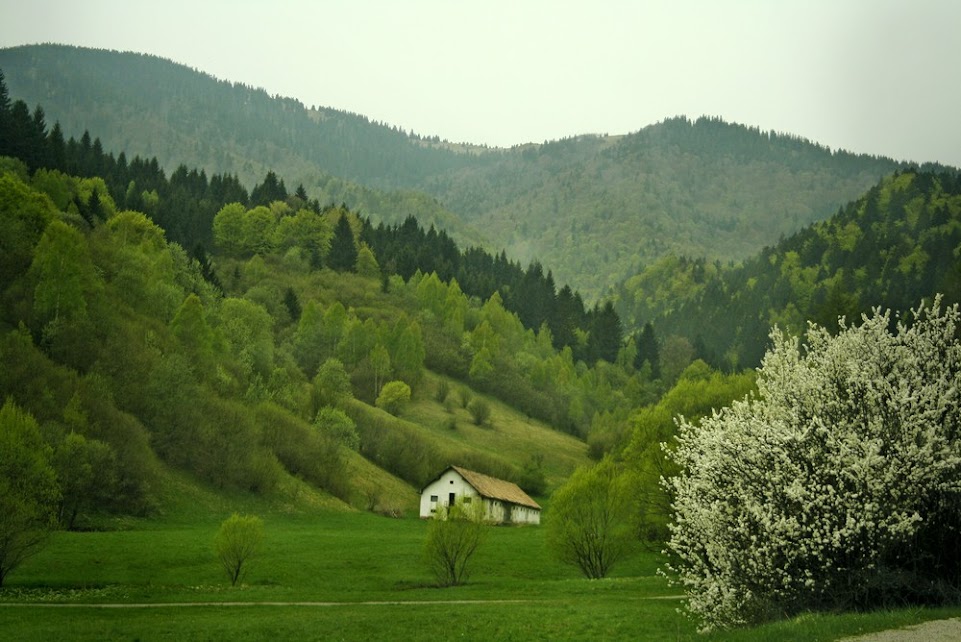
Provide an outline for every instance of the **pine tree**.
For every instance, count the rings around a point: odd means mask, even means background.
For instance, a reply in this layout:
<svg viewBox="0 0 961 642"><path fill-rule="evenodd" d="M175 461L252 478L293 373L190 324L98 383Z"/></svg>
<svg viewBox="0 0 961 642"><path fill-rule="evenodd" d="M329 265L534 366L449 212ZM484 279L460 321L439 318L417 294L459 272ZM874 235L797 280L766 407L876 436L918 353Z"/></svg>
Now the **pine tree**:
<svg viewBox="0 0 961 642"><path fill-rule="evenodd" d="M11 105L7 88L2 70L0 70L0 156L6 156L11 155L10 149L11 139L10 125L11 111Z"/></svg>
<svg viewBox="0 0 961 642"><path fill-rule="evenodd" d="M656 339L653 326L650 322L647 322L638 336L636 340L637 346L637 353L634 364L636 369L640 370L645 362L649 364L652 378L656 379L660 378L660 365L659 350Z"/></svg>
<svg viewBox="0 0 961 642"><path fill-rule="evenodd" d="M259 205L269 206L273 201L285 201L288 196L286 188L282 179L279 180L276 174L271 169L266 175L263 183L257 186L251 191L250 198L250 204L255 207Z"/></svg>
<svg viewBox="0 0 961 642"><path fill-rule="evenodd" d="M588 356L591 361L601 359L615 364L622 341L622 328L620 320L610 300L602 308L598 306L593 310L590 328L590 336L588 348Z"/></svg>
<svg viewBox="0 0 961 642"><path fill-rule="evenodd" d="M356 266L358 253L353 234L346 211L340 217L335 228L327 263L329 267L339 272L354 271Z"/></svg>

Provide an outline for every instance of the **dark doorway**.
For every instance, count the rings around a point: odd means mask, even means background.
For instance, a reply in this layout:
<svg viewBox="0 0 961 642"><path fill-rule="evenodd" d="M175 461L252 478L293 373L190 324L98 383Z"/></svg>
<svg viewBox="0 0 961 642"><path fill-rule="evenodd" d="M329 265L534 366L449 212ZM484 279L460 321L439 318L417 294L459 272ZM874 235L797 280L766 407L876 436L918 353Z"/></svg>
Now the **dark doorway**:
<svg viewBox="0 0 961 642"><path fill-rule="evenodd" d="M450 493L449 496L449 502L448 504L449 508L453 508L455 504L456 494L454 493Z"/></svg>

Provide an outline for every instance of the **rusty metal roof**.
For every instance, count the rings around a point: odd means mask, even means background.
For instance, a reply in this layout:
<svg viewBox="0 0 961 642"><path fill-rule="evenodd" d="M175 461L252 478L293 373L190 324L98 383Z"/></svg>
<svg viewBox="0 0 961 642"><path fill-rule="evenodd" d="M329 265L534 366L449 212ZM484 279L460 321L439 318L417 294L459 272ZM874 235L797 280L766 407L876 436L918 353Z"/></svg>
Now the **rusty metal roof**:
<svg viewBox="0 0 961 642"><path fill-rule="evenodd" d="M540 510L541 507L516 484L456 466L450 466L448 469L452 469L462 476L480 495L486 498L499 500Z"/></svg>

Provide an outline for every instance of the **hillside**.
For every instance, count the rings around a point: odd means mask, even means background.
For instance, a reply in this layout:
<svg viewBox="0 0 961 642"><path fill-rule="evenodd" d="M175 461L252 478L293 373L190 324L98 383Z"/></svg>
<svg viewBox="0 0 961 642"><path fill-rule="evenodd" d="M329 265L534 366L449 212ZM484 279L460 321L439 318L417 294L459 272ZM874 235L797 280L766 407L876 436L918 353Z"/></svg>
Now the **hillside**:
<svg viewBox="0 0 961 642"><path fill-rule="evenodd" d="M484 236L464 224L427 194L403 188L405 181L395 180L387 190L359 184L357 167L373 162L380 172L409 166L408 160L389 153L397 144L409 148L407 135L357 115L325 109L307 109L295 100L269 96L263 90L224 81L153 56L49 45L0 49L0 62L12 100L23 99L32 109L41 103L50 122L60 122L66 137L80 138L85 130L100 138L105 148L129 157L155 158L169 172L181 165L205 170L208 175L225 174L237 177L248 189L272 169L287 177L291 191L300 183L322 203L346 203L379 221L398 222L411 213L426 224L434 224L471 243L483 242Z"/></svg>
<svg viewBox="0 0 961 642"><path fill-rule="evenodd" d="M957 172L939 173L904 171L885 178L856 200L849 202L828 220L813 224L736 266L669 256L616 287L617 309L629 326L652 321L663 341L684 346L716 366L728 369L756 367L763 356L770 327L775 324L794 334L803 334L808 320L836 330L839 315L855 322L876 307L908 311L921 300L942 292L948 305L961 300L961 181Z"/></svg>
<svg viewBox="0 0 961 642"><path fill-rule="evenodd" d="M351 227L367 225L347 209L293 211L298 199L238 210L248 226L265 219L283 230L299 224L319 235L311 239L294 236L282 252L267 248L255 255L240 247L199 261L165 238L164 230L139 211L118 209L103 178L77 178L51 168L30 173L21 161L0 157L0 284L0 396L37 422L63 488L62 525L71 529L92 514L150 514L166 502L171 468L221 492L252 493L284 502L348 505L395 514L411 508L413 492L451 461L516 482L542 496L588 460L584 442L553 427L587 431L593 408L635 403L623 391L614 395L609 378L632 379L628 371L573 363L570 348L557 352L546 333L537 336L502 306L496 293L486 301L470 298L432 274L383 280L372 251L357 242ZM358 263L333 270L339 229L344 229ZM407 391L406 396L385 400L389 386ZM312 246L324 268L312 264L307 248ZM456 376L441 376L427 369L428 363ZM308 244L333 237L329 246Z"/></svg>
<svg viewBox="0 0 961 642"><path fill-rule="evenodd" d="M205 169L208 174L233 174L249 186L272 168L321 202L343 203L378 220L397 221L412 213L424 224L435 223L463 242L480 242L523 263L536 259L564 281L594 300L635 270L671 253L727 260L744 258L832 212L901 165L893 160L835 152L805 140L707 119L671 119L625 136L587 136L502 150L460 146L398 130L357 115L315 107L227 82L154 57L45 45L0 50L0 62L13 98L44 106L48 120L60 122L66 135L80 137L85 129L98 132L106 148L158 159L163 166L186 165Z"/></svg>

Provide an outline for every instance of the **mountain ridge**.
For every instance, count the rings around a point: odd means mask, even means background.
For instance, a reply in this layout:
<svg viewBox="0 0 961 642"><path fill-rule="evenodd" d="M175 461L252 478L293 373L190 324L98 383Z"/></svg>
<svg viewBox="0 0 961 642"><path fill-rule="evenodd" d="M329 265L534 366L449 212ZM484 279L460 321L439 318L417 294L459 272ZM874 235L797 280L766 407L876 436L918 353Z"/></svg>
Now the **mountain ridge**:
<svg viewBox="0 0 961 642"><path fill-rule="evenodd" d="M396 222L413 213L422 223L442 226L463 244L478 244L524 263L537 260L591 300L606 295L613 285L670 252L725 261L740 260L815 221L824 219L889 173L908 164L891 159L834 151L804 139L710 119L669 118L629 134L611 136L585 135L509 148L468 148L373 122L362 116L327 108L307 107L295 99L278 97L152 56L46 45L0 50L0 59L12 96L44 105L50 120L59 120L67 135L79 135L82 128L100 132L106 148L157 157L162 164L182 163L215 172L235 173L248 185L272 168L323 202L343 202L378 219Z"/></svg>

